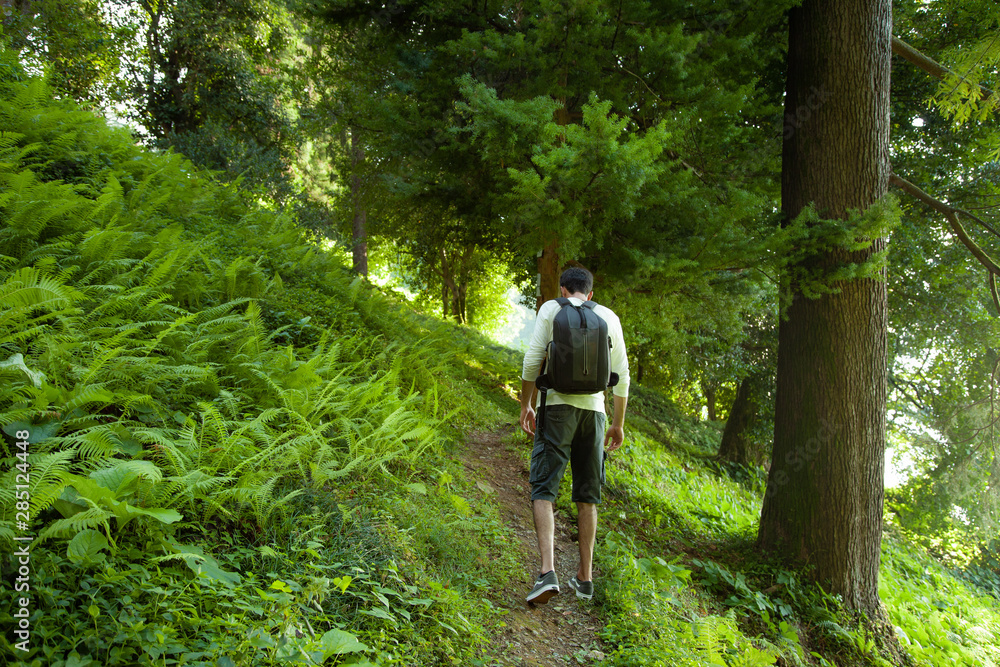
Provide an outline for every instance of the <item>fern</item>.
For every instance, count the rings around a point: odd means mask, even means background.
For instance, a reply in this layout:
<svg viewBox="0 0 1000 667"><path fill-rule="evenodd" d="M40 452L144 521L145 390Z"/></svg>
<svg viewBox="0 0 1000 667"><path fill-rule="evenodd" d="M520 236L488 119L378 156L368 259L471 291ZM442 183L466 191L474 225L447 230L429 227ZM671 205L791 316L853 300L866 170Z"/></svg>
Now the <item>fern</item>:
<svg viewBox="0 0 1000 667"><path fill-rule="evenodd" d="M76 457L73 451L56 451L49 453L35 455L31 456L31 496L30 500L31 516L36 517L59 497L71 477L70 463Z"/></svg>
<svg viewBox="0 0 1000 667"><path fill-rule="evenodd" d="M38 534L37 542L40 543L51 537L69 538L86 529L103 528L106 536L114 544L110 526L110 519L114 517L113 513L106 509L98 506L91 501L85 501L89 504L88 508L67 518L57 520L48 525Z"/></svg>
<svg viewBox="0 0 1000 667"><path fill-rule="evenodd" d="M64 310L82 298L82 294L33 267L24 267L10 275L0 287L0 308L4 310L0 320L0 326L12 319L11 313L16 313L17 318L34 309Z"/></svg>

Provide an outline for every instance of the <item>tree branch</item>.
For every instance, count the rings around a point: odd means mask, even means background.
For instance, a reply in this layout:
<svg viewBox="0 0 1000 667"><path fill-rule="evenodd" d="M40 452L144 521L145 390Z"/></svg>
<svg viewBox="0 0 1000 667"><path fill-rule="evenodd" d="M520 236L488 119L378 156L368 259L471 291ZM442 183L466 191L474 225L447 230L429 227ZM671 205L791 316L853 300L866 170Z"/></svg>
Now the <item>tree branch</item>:
<svg viewBox="0 0 1000 667"><path fill-rule="evenodd" d="M952 70L936 62L897 37L892 36L892 52L908 61L937 79L945 80L948 75L963 78ZM995 95L994 91L984 86L980 85L984 100Z"/></svg>
<svg viewBox="0 0 1000 667"><path fill-rule="evenodd" d="M908 61L929 74L939 79L943 79L949 74L954 74L951 70L941 65L932 59L928 57L897 37L892 36L892 52Z"/></svg>
<svg viewBox="0 0 1000 667"><path fill-rule="evenodd" d="M992 298L996 309L999 314L1000 312L1000 296L998 293L995 274L991 273L989 275L989 284Z"/></svg>
<svg viewBox="0 0 1000 667"><path fill-rule="evenodd" d="M959 220L959 214L975 217L962 210L951 206L933 197L911 183L893 173L890 182L912 196L929 206L946 217L953 232L979 262L989 270L992 275L1000 275L1000 266L991 258L971 239ZM1000 302L998 302L998 312L1000 312Z"/></svg>

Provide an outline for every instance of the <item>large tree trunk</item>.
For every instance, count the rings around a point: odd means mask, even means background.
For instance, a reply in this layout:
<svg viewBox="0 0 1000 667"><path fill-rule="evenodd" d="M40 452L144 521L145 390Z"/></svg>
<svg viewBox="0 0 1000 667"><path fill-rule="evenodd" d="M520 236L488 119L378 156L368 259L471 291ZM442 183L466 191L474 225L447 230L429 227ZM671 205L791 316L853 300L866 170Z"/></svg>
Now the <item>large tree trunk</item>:
<svg viewBox="0 0 1000 667"><path fill-rule="evenodd" d="M362 184L359 170L364 157L364 151L357 139L357 133L352 128L351 135L351 149L352 165L351 190L353 206L352 247L353 270L359 275L367 276L369 271L368 265L367 224L367 213L363 200Z"/></svg>
<svg viewBox="0 0 1000 667"><path fill-rule="evenodd" d="M774 448L758 536L760 547L781 552L794 561L815 565L815 576L851 608L867 612L872 619L885 619L877 593L883 504L883 472L887 366L886 349L887 304L885 282L867 279L838 282L839 293L806 299L792 286L793 300L779 328ZM865 210L886 194L889 180L889 99L891 0L807 0L790 14L785 133L782 172L782 210L790 220L812 201L822 219L846 218L849 210ZM808 267L822 269L848 262L862 262L887 246L884 237L864 251L834 250L812 259Z"/></svg>

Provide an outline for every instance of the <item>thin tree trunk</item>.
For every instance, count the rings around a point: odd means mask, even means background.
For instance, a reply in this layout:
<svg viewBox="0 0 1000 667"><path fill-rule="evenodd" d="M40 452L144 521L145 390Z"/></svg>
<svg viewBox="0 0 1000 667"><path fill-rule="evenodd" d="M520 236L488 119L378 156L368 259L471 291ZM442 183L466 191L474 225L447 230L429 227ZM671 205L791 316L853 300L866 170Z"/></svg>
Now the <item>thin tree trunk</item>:
<svg viewBox="0 0 1000 667"><path fill-rule="evenodd" d="M467 276L463 276L457 287L457 293L456 298L459 310L460 317L458 319L459 323L465 324L468 323L467 300L467 295L468 281Z"/></svg>
<svg viewBox="0 0 1000 667"><path fill-rule="evenodd" d="M364 158L364 150L357 139L357 132L352 127L351 134L351 149L352 165L351 190L353 206L352 247L353 270L359 275L368 276L369 270L368 265L367 222L367 212L363 202L362 184L359 170Z"/></svg>
<svg viewBox="0 0 1000 667"><path fill-rule="evenodd" d="M34 11L32 0L0 0L0 13L3 17L3 23L4 27L8 27L14 24L16 20L15 16L18 12L24 17L33 17ZM23 34L12 35L17 41L18 46L23 43L25 35Z"/></svg>
<svg viewBox="0 0 1000 667"><path fill-rule="evenodd" d="M536 312L543 303L560 296L559 283L561 263L558 253L558 238L549 237L537 261L539 280L539 294L536 305ZM558 125L569 125L572 120L572 115L566 107L566 99L562 98L562 105L555 110L555 120ZM568 74L564 70L563 75L563 86L565 89Z"/></svg>
<svg viewBox="0 0 1000 667"><path fill-rule="evenodd" d="M560 263L557 251L557 242L552 240L543 250L537 261L540 291L536 305L536 312L543 303L559 296Z"/></svg>
<svg viewBox="0 0 1000 667"><path fill-rule="evenodd" d="M717 399L716 401L717 390L716 386L712 385L703 384L702 388L706 401L707 417L708 421L717 421Z"/></svg>
<svg viewBox="0 0 1000 667"><path fill-rule="evenodd" d="M455 269L455 257L449 255L446 249L442 248L438 251L441 262L441 269L440 273L444 292L444 317L451 317L458 323L465 323L464 312L460 297L459 288L456 282Z"/></svg>
<svg viewBox="0 0 1000 667"><path fill-rule="evenodd" d="M760 465L762 461L760 447L751 442L748 436L750 428L757 416L757 407L752 394L754 382L753 377L749 376L740 381L735 398L727 419L718 454L720 459L745 466Z"/></svg>
<svg viewBox="0 0 1000 667"><path fill-rule="evenodd" d="M866 279L838 282L839 293L808 299L791 286L794 298L780 324L773 459L758 534L760 548L782 552L792 560L815 565L815 576L833 593L842 595L847 606L882 622L886 618L877 593L883 504L883 475L887 364L886 351L887 306L885 281ZM889 180L889 88L891 21L891 0L808 0L790 13L785 133L782 173L782 210L788 221L812 202L823 219L845 218L850 210L865 210L886 194ZM887 246L884 237L864 251L833 250L805 262L807 269L827 269L845 262L862 262Z"/></svg>
<svg viewBox="0 0 1000 667"><path fill-rule="evenodd" d="M155 90L157 66L161 57L158 30L162 12L162 4L144 1L139 3L149 16L149 25L146 32L146 40L147 56L149 61L145 84L145 111L151 117L155 117L153 111L156 103ZM168 132L170 128L161 125L159 129L161 136Z"/></svg>

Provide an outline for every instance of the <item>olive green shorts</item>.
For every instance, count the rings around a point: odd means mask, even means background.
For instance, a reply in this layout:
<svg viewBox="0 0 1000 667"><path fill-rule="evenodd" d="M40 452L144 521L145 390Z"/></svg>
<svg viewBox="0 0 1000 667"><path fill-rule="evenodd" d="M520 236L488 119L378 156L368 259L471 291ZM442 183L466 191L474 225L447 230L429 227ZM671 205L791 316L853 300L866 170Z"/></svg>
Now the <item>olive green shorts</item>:
<svg viewBox="0 0 1000 667"><path fill-rule="evenodd" d="M573 483L572 502L599 504L601 500L601 487L604 475L604 443L607 414L563 404L545 406L541 418L542 428L536 428L530 471L531 499L555 501L567 464L571 465Z"/></svg>

